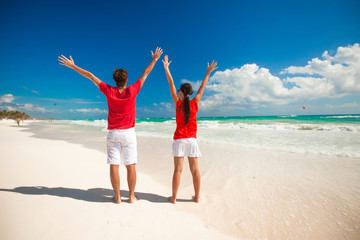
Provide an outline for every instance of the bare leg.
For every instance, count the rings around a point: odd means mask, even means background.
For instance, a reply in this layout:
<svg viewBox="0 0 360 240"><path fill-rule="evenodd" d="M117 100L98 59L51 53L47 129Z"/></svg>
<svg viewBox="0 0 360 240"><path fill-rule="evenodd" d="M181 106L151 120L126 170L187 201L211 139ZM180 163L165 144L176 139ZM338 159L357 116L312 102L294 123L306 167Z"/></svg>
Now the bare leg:
<svg viewBox="0 0 360 240"><path fill-rule="evenodd" d="M181 174L183 169L183 157L174 157L174 169L172 185L172 196L169 200L174 204L176 203L176 198L178 190L180 183Z"/></svg>
<svg viewBox="0 0 360 240"><path fill-rule="evenodd" d="M117 204L121 203L120 185L119 169L119 165L115 165L111 164L110 167L110 176L111 182L115 195L115 203Z"/></svg>
<svg viewBox="0 0 360 240"><path fill-rule="evenodd" d="M135 196L134 189L135 191L136 179L136 171L135 164L130 164L132 165L126 165L127 171L127 178L129 190L129 203L133 203L137 200Z"/></svg>
<svg viewBox="0 0 360 240"><path fill-rule="evenodd" d="M199 203L200 193L201 178L198 165L198 158L196 157L188 157L190 169L192 175L194 188L195 194L194 198L195 202Z"/></svg>

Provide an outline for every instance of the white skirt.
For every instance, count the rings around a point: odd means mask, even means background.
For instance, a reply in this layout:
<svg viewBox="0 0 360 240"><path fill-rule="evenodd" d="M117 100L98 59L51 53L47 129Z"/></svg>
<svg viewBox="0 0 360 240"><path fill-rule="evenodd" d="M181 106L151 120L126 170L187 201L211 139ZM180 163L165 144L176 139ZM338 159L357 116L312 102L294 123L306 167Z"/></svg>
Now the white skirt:
<svg viewBox="0 0 360 240"><path fill-rule="evenodd" d="M198 157L202 156L199 147L195 138L185 138L181 139L178 139L173 141L172 148L172 155L178 157Z"/></svg>

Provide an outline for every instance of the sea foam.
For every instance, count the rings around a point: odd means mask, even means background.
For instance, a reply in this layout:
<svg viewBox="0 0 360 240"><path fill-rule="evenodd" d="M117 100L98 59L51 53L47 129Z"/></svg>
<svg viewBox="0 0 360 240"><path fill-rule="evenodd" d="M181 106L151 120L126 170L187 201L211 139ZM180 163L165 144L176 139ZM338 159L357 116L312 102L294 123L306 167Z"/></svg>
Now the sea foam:
<svg viewBox="0 0 360 240"><path fill-rule="evenodd" d="M289 116L249 117L197 118L198 130L197 137L200 144L213 143L231 145L250 148L306 153L352 157L360 157L360 115L354 115L312 116L300 116L293 115ZM138 136L166 138L172 139L176 126L176 121L172 118L148 118L144 119L137 119L136 124L136 132ZM67 124L75 126L93 128L103 131L107 131L107 120L60 120L53 122L57 124Z"/></svg>

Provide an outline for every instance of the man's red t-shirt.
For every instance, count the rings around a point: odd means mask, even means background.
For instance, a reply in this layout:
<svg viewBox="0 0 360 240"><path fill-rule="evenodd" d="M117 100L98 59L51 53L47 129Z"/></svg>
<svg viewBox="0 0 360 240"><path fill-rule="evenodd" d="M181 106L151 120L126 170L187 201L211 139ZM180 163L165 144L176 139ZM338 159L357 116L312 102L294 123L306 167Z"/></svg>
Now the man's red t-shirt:
<svg viewBox="0 0 360 240"><path fill-rule="evenodd" d="M136 106L136 97L141 87L141 83L139 79L138 81L133 84L129 86L120 94L117 87L113 87L103 82L100 83L100 91L106 96L108 107L108 130L117 129L126 129L131 128L135 126Z"/></svg>
<svg viewBox="0 0 360 240"><path fill-rule="evenodd" d="M198 105L195 99L191 100L190 101L190 115L188 123L185 126L185 116L183 110L183 100L178 100L176 104L176 119L177 127L173 138L174 140L184 138L196 138L197 129L196 114L198 110Z"/></svg>

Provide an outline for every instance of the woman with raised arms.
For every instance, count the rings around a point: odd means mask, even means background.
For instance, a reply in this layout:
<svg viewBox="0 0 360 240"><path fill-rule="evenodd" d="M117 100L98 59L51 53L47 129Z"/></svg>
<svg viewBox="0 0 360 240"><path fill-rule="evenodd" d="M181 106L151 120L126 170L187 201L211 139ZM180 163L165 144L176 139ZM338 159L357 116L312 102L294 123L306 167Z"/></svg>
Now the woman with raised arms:
<svg viewBox="0 0 360 240"><path fill-rule="evenodd" d="M197 131L196 114L198 110L198 105L200 101L211 72L217 68L217 62L213 61L210 66L208 62L207 72L197 93L194 98L190 100L190 96L193 92L192 87L189 83L182 84L179 90L176 90L169 68L170 62L168 60L168 56L166 55L163 62L173 101L175 105L176 117L176 130L174 134L172 148L172 154L174 158L174 170L172 184L172 195L169 199L169 201L175 204L178 190L180 183L180 179L183 168L183 161L184 157L188 157L190 169L192 175L195 194L194 199L195 202L199 202L200 194L200 187L201 179L198 164L198 158L201 154L196 138Z"/></svg>

